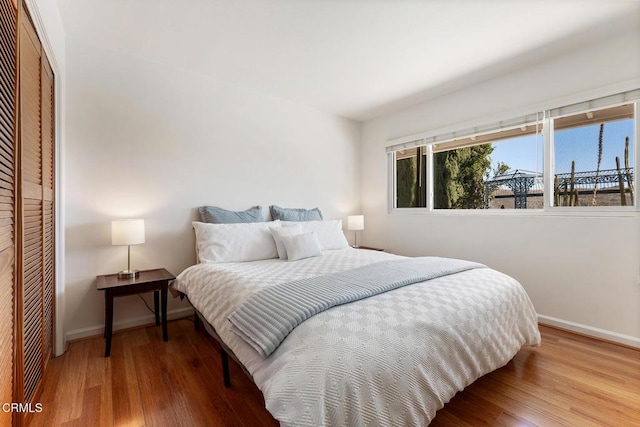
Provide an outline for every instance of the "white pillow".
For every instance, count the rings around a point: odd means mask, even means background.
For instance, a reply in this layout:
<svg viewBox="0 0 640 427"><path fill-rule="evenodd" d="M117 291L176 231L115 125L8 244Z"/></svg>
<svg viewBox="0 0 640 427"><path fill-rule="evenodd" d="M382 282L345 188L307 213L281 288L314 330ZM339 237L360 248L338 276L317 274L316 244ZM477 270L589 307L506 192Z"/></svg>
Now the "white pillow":
<svg viewBox="0 0 640 427"><path fill-rule="evenodd" d="M342 229L342 219L337 219L335 220L316 221L294 222L282 222L282 226L288 226L288 224L300 224L302 228L302 233L315 232L321 244L323 250L343 249L349 246Z"/></svg>
<svg viewBox="0 0 640 427"><path fill-rule="evenodd" d="M279 221L276 225L272 222L224 224L213 224L197 222L192 222L195 231L197 252L200 262L242 262L276 258L278 254L274 240L271 233L271 228L280 226Z"/></svg>
<svg viewBox="0 0 640 427"><path fill-rule="evenodd" d="M315 232L286 236L282 236L282 241L286 249L289 261L295 261L301 259L318 256L322 254L322 248L319 240Z"/></svg>
<svg viewBox="0 0 640 427"><path fill-rule="evenodd" d="M271 228L271 232L276 245L277 250L279 258L285 260L287 259L287 253L286 248L282 240L282 236L290 236L295 235L302 234L302 228L300 224L291 224L285 227L276 226Z"/></svg>

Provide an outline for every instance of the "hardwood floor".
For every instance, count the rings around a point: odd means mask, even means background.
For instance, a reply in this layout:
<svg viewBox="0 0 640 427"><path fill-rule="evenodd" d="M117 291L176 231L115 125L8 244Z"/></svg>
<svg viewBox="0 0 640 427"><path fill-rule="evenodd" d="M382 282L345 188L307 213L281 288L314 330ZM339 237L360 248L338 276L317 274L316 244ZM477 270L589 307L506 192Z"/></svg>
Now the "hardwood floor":
<svg viewBox="0 0 640 427"><path fill-rule="evenodd" d="M270 426L278 425L266 410L261 394L235 363L231 362L232 388L223 388L218 344L203 331L195 331L191 320L183 319L169 323L169 342L162 342L161 327L148 327L114 335L110 358L104 358L104 339L94 338L72 343L64 356L50 361L41 398L43 412L32 416L28 421L31 426ZM433 426L475 426L480 425L525 426L537 425L544 426L566 425L583 426L640 426L640 351L634 350L542 326L543 345L536 348L525 347L504 367L478 380L463 392L459 393L440 411L432 422Z"/></svg>

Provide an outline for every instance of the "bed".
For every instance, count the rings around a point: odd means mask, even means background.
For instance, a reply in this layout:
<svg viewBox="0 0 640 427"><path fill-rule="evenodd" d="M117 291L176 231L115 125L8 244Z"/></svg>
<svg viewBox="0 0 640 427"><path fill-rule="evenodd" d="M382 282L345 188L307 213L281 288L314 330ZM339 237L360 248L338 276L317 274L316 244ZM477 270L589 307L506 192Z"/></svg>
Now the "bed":
<svg viewBox="0 0 640 427"><path fill-rule="evenodd" d="M173 287L185 294L227 352L238 361L262 392L267 410L284 426L351 426L426 425L454 395L478 378L508 363L523 345L539 345L540 339L535 311L523 287L511 277L483 266L404 286L373 296L330 308L310 317L293 329L271 354L265 357L236 333L228 318L264 289L299 280L341 272L403 258L389 253L347 248L324 251L319 255L292 262L276 258L242 262L203 262L188 268L179 275Z"/></svg>

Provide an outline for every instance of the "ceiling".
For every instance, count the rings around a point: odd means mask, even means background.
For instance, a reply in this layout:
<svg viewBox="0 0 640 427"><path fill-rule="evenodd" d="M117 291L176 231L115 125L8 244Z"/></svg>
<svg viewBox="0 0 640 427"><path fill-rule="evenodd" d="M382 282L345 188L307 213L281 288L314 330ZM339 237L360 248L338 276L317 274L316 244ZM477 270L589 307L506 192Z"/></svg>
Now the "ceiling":
<svg viewBox="0 0 640 427"><path fill-rule="evenodd" d="M640 28L640 2L609 0L439 0L433 1L375 0L58 0L68 41L91 44L209 76L216 79L310 106L355 120L366 120L500 75L593 42L624 26Z"/></svg>

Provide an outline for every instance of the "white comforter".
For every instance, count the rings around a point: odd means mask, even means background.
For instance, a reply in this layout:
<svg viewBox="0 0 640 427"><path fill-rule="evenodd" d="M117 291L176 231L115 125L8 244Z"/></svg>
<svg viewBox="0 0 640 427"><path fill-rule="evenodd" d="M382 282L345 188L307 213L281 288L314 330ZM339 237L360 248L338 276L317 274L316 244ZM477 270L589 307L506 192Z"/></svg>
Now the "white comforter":
<svg viewBox="0 0 640 427"><path fill-rule="evenodd" d="M259 289L282 282L339 271L395 257L388 253L350 249L323 252L323 256L293 262L270 260L243 263L203 264L192 266L179 275L174 287L187 294L194 307L204 316L247 369L264 396L267 409L284 426L345 426L426 425L455 394L481 376L506 364L524 344L538 345L540 341L535 310L521 285L509 276L488 268L476 269L404 287L366 299L330 309L309 319L297 327L268 358L264 358L231 331L228 315Z"/></svg>

